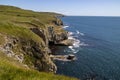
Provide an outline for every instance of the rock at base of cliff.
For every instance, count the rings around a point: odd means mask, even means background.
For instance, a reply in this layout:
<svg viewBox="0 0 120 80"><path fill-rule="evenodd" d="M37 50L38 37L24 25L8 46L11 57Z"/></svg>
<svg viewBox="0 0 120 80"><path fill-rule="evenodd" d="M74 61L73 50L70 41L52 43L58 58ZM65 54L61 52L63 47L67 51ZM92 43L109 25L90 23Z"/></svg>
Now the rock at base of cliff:
<svg viewBox="0 0 120 80"><path fill-rule="evenodd" d="M66 39L68 40L64 40L59 43L60 45L67 46L72 46L74 42L74 40L70 39Z"/></svg>

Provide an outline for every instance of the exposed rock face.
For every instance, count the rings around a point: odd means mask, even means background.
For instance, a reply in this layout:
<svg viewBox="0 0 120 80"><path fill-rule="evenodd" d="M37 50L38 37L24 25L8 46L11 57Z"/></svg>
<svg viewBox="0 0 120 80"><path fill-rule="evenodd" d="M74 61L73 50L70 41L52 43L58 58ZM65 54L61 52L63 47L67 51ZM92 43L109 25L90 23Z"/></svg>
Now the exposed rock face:
<svg viewBox="0 0 120 80"><path fill-rule="evenodd" d="M33 32L38 35L38 36L42 38L46 45L48 45L48 42L47 35L44 29L35 28L31 28L32 32Z"/></svg>
<svg viewBox="0 0 120 80"><path fill-rule="evenodd" d="M24 42L22 42L24 46L23 45L23 49L26 54L25 55L30 57L33 58L34 58L32 64L34 65L33 69L34 68L40 71L52 72L56 72L57 69L56 66L51 60L46 49L48 48L44 45L42 44L39 45L38 43L32 41L28 42L31 44L29 45L25 45ZM30 61L29 63L31 63Z"/></svg>
<svg viewBox="0 0 120 80"><path fill-rule="evenodd" d="M16 60L20 62L21 63L22 63L24 59L24 55L22 54L16 54L13 49L15 49L13 48L17 46L17 43L18 39L11 37L6 36L4 35L5 42L3 46L2 44L0 47L0 51L4 52L8 57L11 57Z"/></svg>
<svg viewBox="0 0 120 80"><path fill-rule="evenodd" d="M49 34L48 34L49 36L48 40L49 38L49 42L53 42L55 44L59 44L59 42L67 39L68 37L67 36L67 32L66 31L62 32L58 33L60 32L57 33L57 31L56 33L54 27L50 27L52 26L48 27L48 30Z"/></svg>
<svg viewBox="0 0 120 80"><path fill-rule="evenodd" d="M27 67L41 71L50 72L54 72L54 74L57 70L57 67L56 66L51 60L51 59L48 54L48 47L43 43L40 44L31 40L26 41L25 39L16 38L12 37L7 37L6 35L5 39L6 37L6 41L4 45L0 46L0 51L4 52L7 56L13 58L21 63L27 64L27 66L25 67Z"/></svg>
<svg viewBox="0 0 120 80"><path fill-rule="evenodd" d="M66 45L68 44L60 43L60 42L64 40L68 39L68 36L66 31L62 31L64 30L60 27L55 26L58 25L62 25L62 22L61 21L59 22L60 21L56 22L54 26L52 25L53 26L48 26L44 29L36 28L31 28L32 31L36 34L42 38L45 43L45 50L41 50L39 47L39 45L38 45L35 43L34 42L35 46L34 44L32 48L32 46L28 49L30 50L26 50L24 51L29 54L30 54L32 52L34 54L31 54L33 56L37 58L39 58L35 61L35 65L36 69L40 70L41 71L47 71L56 72L57 68L55 64L51 61L49 54L50 53L52 53L50 49L49 48L51 44L54 45L58 44L62 44ZM58 30L56 33L56 29ZM28 51L29 51L31 52L29 53Z"/></svg>
<svg viewBox="0 0 120 80"><path fill-rule="evenodd" d="M48 26L47 29L31 28L31 29L34 33L40 36L46 44L46 46L49 46L49 43L58 44L65 44L66 45L70 42L72 42L67 40L68 38L68 36L67 31L60 31L63 29L60 27ZM61 29L57 32L56 33L56 28ZM66 44L61 42L65 40L66 42ZM59 23L59 25L60 25L60 24ZM67 42L68 42L68 43L67 44Z"/></svg>
<svg viewBox="0 0 120 80"><path fill-rule="evenodd" d="M67 54L69 55L50 55L50 56L53 60L66 61L72 61L76 60L76 59L75 55L71 54Z"/></svg>
<svg viewBox="0 0 120 80"><path fill-rule="evenodd" d="M57 19L52 21L52 23L55 25L59 26L63 25L63 21L62 23L61 19L57 18L57 15L55 18ZM58 17L60 17L59 15ZM61 15L61 17L62 17L62 16Z"/></svg>

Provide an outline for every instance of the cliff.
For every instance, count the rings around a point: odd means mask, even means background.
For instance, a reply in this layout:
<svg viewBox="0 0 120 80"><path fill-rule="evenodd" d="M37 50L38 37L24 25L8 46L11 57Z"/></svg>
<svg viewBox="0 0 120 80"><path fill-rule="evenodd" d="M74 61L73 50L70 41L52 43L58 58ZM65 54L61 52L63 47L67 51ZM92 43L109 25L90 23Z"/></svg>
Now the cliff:
<svg viewBox="0 0 120 80"><path fill-rule="evenodd" d="M14 57L14 55L21 56L21 59L17 58L18 60L22 60L20 61L28 66L28 67L39 70L40 71L54 72L58 69L57 68L53 62L51 60L49 56L49 52L50 54L51 52L49 48L50 44L56 44L63 40L67 39L67 32L63 30L61 26L63 25L62 21L56 17L54 17L58 15L57 14L47 13L34 12L32 11L23 10L19 8L14 7L0 6L0 13L2 16L0 31L0 32L3 36L4 34L6 38L7 39L5 43L2 47L4 49L8 51L4 52L9 55L11 55L11 57Z"/></svg>
<svg viewBox="0 0 120 80"><path fill-rule="evenodd" d="M52 53L50 49L49 50L50 45L61 44L60 42L66 40L67 38L67 31L63 30L62 25L63 25L62 21L58 18L57 17L62 15L54 13L42 12L36 12L28 10L23 10L23 9L11 6L5 6L1 5L0 8L0 52L4 53L5 55L13 60L17 61L17 64L19 64L25 68L30 69L39 70L37 71L51 72L55 73L57 69L57 67L53 62L50 57L49 54Z"/></svg>

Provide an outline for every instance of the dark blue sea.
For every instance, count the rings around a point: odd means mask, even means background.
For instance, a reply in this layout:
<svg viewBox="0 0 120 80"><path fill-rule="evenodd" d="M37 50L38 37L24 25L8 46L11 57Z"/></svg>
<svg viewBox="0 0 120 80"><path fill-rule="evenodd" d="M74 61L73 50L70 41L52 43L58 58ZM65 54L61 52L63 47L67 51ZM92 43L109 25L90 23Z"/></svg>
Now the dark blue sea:
<svg viewBox="0 0 120 80"><path fill-rule="evenodd" d="M67 46L69 47L58 46L55 52L54 50L55 55L56 54L74 54L77 58L77 60L69 62L57 61L55 61L55 62L58 67L57 74L60 74L75 77L79 78L82 80L120 80L120 17L98 17L80 16L70 16L66 17L63 17L62 19L64 23L65 26L64 27L65 30L69 31L70 36L69 37L70 39L74 39L76 41L73 46Z"/></svg>

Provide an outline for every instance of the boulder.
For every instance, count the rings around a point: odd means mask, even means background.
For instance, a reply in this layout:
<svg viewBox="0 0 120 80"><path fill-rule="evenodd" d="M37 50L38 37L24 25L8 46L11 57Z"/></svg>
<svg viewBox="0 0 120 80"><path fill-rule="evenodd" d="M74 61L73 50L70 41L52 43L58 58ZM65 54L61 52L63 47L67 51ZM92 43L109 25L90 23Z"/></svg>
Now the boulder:
<svg viewBox="0 0 120 80"><path fill-rule="evenodd" d="M75 59L75 55L71 54L70 53L67 57L68 60L74 60Z"/></svg>
<svg viewBox="0 0 120 80"><path fill-rule="evenodd" d="M60 44L66 46L72 46L74 42L74 40L70 39L66 39L68 40L64 40L59 43Z"/></svg>

